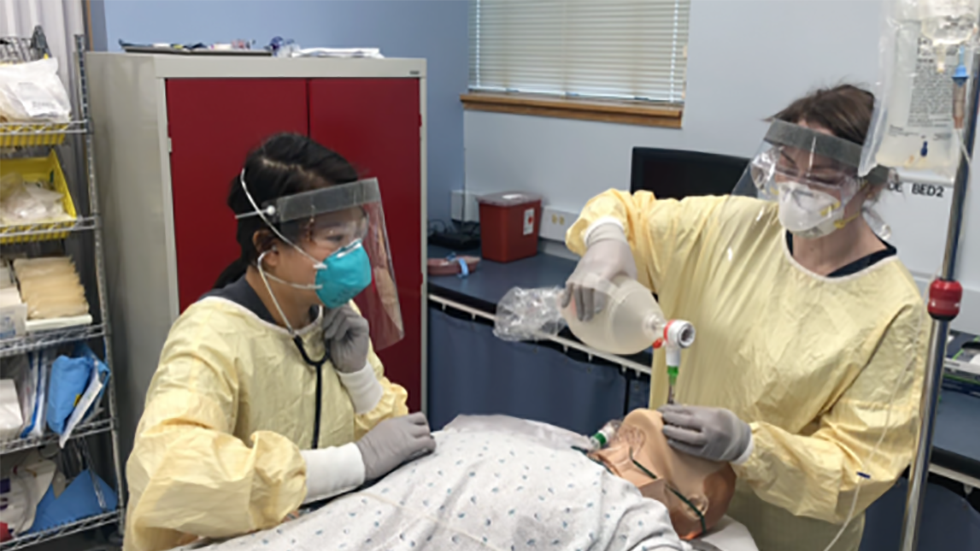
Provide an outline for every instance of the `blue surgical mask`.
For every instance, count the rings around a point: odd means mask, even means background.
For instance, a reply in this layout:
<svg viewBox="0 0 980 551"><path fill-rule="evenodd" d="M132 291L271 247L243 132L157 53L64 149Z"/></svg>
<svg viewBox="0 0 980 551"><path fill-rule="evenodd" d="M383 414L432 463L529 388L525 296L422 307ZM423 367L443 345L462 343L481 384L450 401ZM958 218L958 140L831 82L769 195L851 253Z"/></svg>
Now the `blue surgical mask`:
<svg viewBox="0 0 980 551"><path fill-rule="evenodd" d="M317 269L315 283L317 296L327 309L337 308L346 304L362 291L369 286L372 280L371 263L360 239L358 239L327 257Z"/></svg>

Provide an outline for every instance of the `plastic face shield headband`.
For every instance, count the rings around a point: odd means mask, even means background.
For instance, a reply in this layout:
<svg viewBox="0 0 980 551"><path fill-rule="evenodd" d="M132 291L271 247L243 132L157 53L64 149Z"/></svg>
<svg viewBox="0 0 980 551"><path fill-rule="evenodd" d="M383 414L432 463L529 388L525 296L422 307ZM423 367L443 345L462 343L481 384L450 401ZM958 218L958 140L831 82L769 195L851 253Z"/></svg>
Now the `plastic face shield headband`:
<svg viewBox="0 0 980 551"><path fill-rule="evenodd" d="M294 239L287 237L285 233L305 238L317 247L332 254L337 251L355 245L366 237L370 220L362 205L380 202L380 192L376 179L361 180L353 183L319 189L279 198L268 202L260 208L248 190L243 169L240 178L242 188L254 211L235 215L237 220L258 215L276 236L309 258L316 264L322 264L321 260L315 258L296 244Z"/></svg>
<svg viewBox="0 0 980 551"><path fill-rule="evenodd" d="M385 348L403 339L404 331L384 217L378 180L374 178L316 189L283 197L258 205L249 191L244 169L239 180L254 211L236 214L238 219L257 215L276 236L311 261L317 271L315 282L299 284L285 281L265 272L259 264L260 275L296 288L313 290L328 309L340 306L353 298L371 327L371 335L375 351ZM302 242L309 246L310 252L298 245Z"/></svg>
<svg viewBox="0 0 980 551"><path fill-rule="evenodd" d="M606 448L589 456L594 461L599 463L618 476L628 471L638 472L654 481L662 480L653 471L644 466L635 458L634 451L642 449L645 439L643 432L634 427L628 426L622 426ZM695 513L700 523L701 532L691 537L695 537L707 531L706 520L702 512L676 488L664 481L665 488ZM616 469L620 474L613 472L610 467ZM639 483L635 485L642 488Z"/></svg>
<svg viewBox="0 0 980 551"><path fill-rule="evenodd" d="M755 196L763 199L780 201L780 219L789 231L805 237L818 237L846 225L851 219L844 219L844 208L866 184L879 185L887 182L891 174L885 167L877 167L865 178L858 178L857 173L862 147L853 142L781 120L775 120L771 125L761 148L749 164L732 194Z"/></svg>
<svg viewBox="0 0 980 551"><path fill-rule="evenodd" d="M843 195L848 194L847 201L866 183L874 185L885 183L889 180L889 171L883 167L875 167L864 180L857 176L862 146L853 142L781 120L774 120L767 133L763 145L751 161L735 189L736 195L757 195L763 198L772 199L779 195L780 183L790 181L810 186L817 190Z"/></svg>

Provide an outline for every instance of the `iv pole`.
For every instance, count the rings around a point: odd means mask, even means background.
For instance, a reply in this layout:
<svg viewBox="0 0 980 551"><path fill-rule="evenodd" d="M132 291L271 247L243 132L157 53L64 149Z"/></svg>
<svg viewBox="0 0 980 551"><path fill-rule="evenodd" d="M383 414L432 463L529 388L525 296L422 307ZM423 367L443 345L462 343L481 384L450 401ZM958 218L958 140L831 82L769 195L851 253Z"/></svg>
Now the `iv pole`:
<svg viewBox="0 0 980 551"><path fill-rule="evenodd" d="M945 360L949 323L958 315L963 287L954 279L956 267L966 190L970 179L970 164L977 127L978 107L980 100L980 49L976 49L973 54L969 79L969 98L965 107L964 146L956 176L947 233L947 239L942 272L930 285L928 308L932 321L927 364L920 408L920 423L919 438L910 476L901 536L900 551L917 551L919 530L923 508L931 454L936 408Z"/></svg>

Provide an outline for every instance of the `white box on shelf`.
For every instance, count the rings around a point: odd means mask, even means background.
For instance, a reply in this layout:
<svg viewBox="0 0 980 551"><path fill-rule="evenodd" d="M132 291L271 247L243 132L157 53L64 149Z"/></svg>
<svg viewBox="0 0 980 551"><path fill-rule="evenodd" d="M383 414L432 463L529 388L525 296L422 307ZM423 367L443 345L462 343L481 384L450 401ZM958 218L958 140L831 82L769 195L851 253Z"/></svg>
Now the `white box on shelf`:
<svg viewBox="0 0 980 551"><path fill-rule="evenodd" d="M27 330L26 325L27 309L27 305L23 303L0 307L0 339L5 339L17 337L25 335Z"/></svg>

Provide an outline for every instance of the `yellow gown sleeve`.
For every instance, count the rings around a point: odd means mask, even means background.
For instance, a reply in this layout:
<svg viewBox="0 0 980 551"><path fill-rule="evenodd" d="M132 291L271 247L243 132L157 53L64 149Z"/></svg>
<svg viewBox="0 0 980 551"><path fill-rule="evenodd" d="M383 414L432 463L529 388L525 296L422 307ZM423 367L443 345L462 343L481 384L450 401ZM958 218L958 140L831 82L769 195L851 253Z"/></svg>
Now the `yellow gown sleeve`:
<svg viewBox="0 0 980 551"><path fill-rule="evenodd" d="M921 304L907 305L886 331L869 363L827 413L819 421L819 428L810 436L796 435L764 422L751 423L754 448L748 460L743 465L733 466L740 480L747 482L759 497L794 514L840 524L846 520L857 486L861 486L854 514L858 515L891 487L911 461L918 427L921 387L927 347L926 338L927 323L924 309ZM872 452L880 438L881 442L876 454Z"/></svg>
<svg viewBox="0 0 980 551"><path fill-rule="evenodd" d="M405 388L388 380L384 373L384 369L380 360L373 350L373 344L367 357L384 392L376 407L369 412L355 416L355 441L359 439L380 422L389 418L403 416L408 414L407 401L407 392Z"/></svg>
<svg viewBox="0 0 980 551"><path fill-rule="evenodd" d="M683 272L700 257L701 249L705 244L704 233L705 227L719 211L726 198L719 196L690 197L679 201L672 199L657 200L652 192L640 191L633 194L619 190L611 189L591 199L582 210L579 217L566 234L566 246L581 257L586 251L585 235L588 229L598 222L604 220L614 220L622 225L633 252L638 271L638 281L655 292L664 287L668 277L682 277Z"/></svg>
<svg viewBox="0 0 980 551"><path fill-rule="evenodd" d="M126 469L131 496L125 548L143 551L172 548L189 535L218 538L225 538L275 526L301 505L306 493L306 468L297 446L281 435L266 430L253 433L248 444L233 435L236 422L238 387L233 355L220 336L187 338L191 331L201 333L203 324L192 323L172 331L147 396L146 406Z"/></svg>

